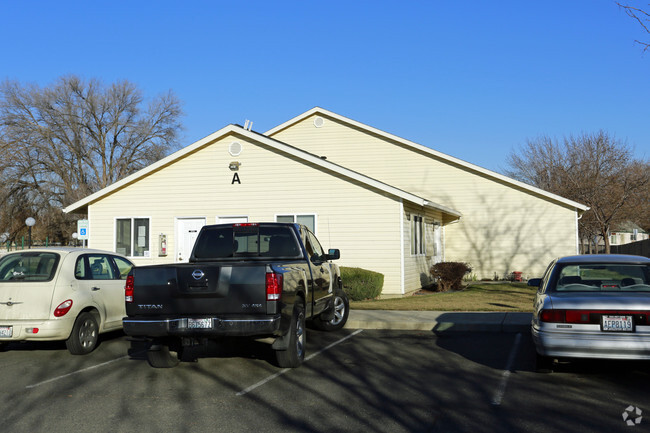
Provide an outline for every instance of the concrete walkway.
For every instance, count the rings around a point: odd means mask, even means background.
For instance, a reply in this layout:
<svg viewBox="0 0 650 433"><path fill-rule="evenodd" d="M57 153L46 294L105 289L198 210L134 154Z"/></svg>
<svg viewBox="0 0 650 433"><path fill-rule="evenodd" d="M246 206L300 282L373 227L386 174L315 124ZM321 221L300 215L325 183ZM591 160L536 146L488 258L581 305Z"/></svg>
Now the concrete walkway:
<svg viewBox="0 0 650 433"><path fill-rule="evenodd" d="M404 330L417 330L432 331L436 333L471 332L529 332L532 317L532 313L507 312L451 312L429 311L400 311L378 310L357 310L351 309L345 328L351 329L381 329Z"/></svg>

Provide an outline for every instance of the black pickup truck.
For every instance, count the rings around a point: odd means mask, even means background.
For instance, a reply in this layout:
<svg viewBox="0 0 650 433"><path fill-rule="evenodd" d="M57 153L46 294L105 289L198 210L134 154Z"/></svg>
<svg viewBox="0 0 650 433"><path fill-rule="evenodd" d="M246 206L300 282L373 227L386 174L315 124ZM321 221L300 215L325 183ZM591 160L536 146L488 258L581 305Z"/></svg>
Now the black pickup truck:
<svg viewBox="0 0 650 433"><path fill-rule="evenodd" d="M125 294L127 316L123 320L124 331L136 342L146 343L148 362L154 367L173 367L195 351L187 349L227 337L274 337L272 347L275 351L278 365L282 367L297 367L304 361L306 336L305 325L307 320L322 330L338 330L344 326L349 312L348 298L343 290L338 266L330 261L340 258L340 250L330 249L326 254L313 233L303 225L279 223L205 225L199 234L188 263L134 267L127 279Z"/></svg>

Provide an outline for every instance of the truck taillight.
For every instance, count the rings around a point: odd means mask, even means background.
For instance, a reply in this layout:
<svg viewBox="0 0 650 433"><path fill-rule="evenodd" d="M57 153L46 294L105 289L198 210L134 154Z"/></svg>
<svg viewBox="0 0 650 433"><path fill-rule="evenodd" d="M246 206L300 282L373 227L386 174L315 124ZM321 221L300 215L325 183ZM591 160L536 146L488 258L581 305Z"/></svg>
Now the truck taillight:
<svg viewBox="0 0 650 433"><path fill-rule="evenodd" d="M134 287L134 279L133 275L129 275L126 280L125 289L125 302L128 303L132 303L133 301Z"/></svg>
<svg viewBox="0 0 650 433"><path fill-rule="evenodd" d="M283 284L283 275L281 274L271 272L266 274L266 297L267 301L275 301L279 300L282 292Z"/></svg>

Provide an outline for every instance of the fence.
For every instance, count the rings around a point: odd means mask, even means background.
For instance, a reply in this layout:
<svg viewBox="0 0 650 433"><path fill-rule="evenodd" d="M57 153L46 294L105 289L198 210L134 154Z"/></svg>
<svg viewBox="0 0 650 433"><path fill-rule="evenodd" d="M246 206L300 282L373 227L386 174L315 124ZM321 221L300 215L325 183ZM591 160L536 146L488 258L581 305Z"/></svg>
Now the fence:
<svg viewBox="0 0 650 433"><path fill-rule="evenodd" d="M611 246L611 252L614 254L626 254L650 257L650 238L645 240L622 245Z"/></svg>

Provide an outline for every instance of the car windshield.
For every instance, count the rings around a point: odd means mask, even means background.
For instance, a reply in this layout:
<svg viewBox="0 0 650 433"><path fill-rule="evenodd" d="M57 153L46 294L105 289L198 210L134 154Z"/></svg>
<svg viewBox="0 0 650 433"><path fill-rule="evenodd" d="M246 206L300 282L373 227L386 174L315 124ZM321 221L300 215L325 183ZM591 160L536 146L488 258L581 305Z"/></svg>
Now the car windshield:
<svg viewBox="0 0 650 433"><path fill-rule="evenodd" d="M558 292L565 291L650 291L650 270L648 265L639 264L605 263L600 263L596 264L568 264L563 266L557 275L555 288Z"/></svg>
<svg viewBox="0 0 650 433"><path fill-rule="evenodd" d="M59 259L59 255L55 253L45 252L21 252L6 255L0 259L0 282L17 281L48 281L52 279L56 270Z"/></svg>

